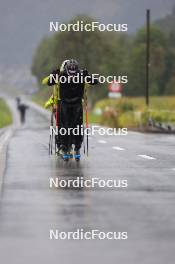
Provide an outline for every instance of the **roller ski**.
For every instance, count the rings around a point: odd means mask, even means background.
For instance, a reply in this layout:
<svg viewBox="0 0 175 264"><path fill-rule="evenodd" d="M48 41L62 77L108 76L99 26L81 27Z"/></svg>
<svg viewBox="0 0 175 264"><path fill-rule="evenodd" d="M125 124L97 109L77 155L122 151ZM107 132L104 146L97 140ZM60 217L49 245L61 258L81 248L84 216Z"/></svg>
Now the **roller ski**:
<svg viewBox="0 0 175 264"><path fill-rule="evenodd" d="M69 152L64 152L64 150L61 156L64 161L69 161L70 157Z"/></svg>
<svg viewBox="0 0 175 264"><path fill-rule="evenodd" d="M81 155L80 154L80 150L77 150L76 152L75 150L74 157L76 161L80 161Z"/></svg>
<svg viewBox="0 0 175 264"><path fill-rule="evenodd" d="M65 151L65 152L61 150L60 153L61 151L60 156L62 156L62 157L64 161L70 161L68 160L73 159L73 154L72 150L68 151Z"/></svg>
<svg viewBox="0 0 175 264"><path fill-rule="evenodd" d="M73 152L72 149L69 153L69 159L73 159Z"/></svg>

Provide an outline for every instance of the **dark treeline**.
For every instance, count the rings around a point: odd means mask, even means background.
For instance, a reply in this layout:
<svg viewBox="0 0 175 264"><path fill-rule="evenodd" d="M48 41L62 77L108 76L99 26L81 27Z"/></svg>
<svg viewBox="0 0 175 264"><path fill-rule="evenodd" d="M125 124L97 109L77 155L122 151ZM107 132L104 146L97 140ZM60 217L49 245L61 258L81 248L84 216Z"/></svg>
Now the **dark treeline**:
<svg viewBox="0 0 175 264"><path fill-rule="evenodd" d="M112 75L128 75L128 84L124 86L124 94L128 96L143 96L145 92L145 69L146 47L146 29L142 27L134 36L130 36L125 33L121 33L101 32L97 31L93 32L56 32L53 36L43 39L36 50L33 60L32 68L32 72L37 78L39 85L42 78L49 74L54 68L59 66L62 62L64 60L68 58L75 58L80 62L80 66L87 69L92 73L98 73L105 76ZM161 31L157 25L151 25L151 66L150 89L151 95L168 95L175 94L175 33L171 32L168 33ZM107 83L99 88L92 89L91 97L93 101L105 97L107 94ZM76 17L69 23L74 23L78 20L82 20L86 23L93 21L93 19L86 17Z"/></svg>

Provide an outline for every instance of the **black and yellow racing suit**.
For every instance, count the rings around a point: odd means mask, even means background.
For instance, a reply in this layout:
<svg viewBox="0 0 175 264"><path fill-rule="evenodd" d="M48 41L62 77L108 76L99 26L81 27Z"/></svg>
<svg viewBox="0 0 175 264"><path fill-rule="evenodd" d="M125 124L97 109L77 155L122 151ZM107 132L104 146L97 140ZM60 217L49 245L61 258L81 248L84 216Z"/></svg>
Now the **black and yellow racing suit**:
<svg viewBox="0 0 175 264"><path fill-rule="evenodd" d="M83 123L83 107L82 103L84 97L85 89L91 85L99 84L97 80L93 80L92 76L87 73L87 71L82 71L77 74L82 76L80 82L76 83L69 80L66 72L65 71L59 74L59 78L57 78L56 73L52 73L52 78L49 76L45 78L42 83L50 86L54 86L54 95L47 102L45 106L48 107L55 103L59 103L59 128L63 128L66 133L65 135L61 134L61 143L63 151L69 151L73 143L75 146L75 150L79 150L81 147L83 139L83 136L81 132L81 128ZM76 135L71 132L69 128L73 129L78 128L79 133ZM63 77L70 81L63 82L59 80L63 80Z"/></svg>

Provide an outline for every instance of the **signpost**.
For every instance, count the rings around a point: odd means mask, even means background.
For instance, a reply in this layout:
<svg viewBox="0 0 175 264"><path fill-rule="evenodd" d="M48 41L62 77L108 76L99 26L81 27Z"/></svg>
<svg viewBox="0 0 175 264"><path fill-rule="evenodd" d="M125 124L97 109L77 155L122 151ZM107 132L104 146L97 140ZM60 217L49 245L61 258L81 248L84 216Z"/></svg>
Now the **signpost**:
<svg viewBox="0 0 175 264"><path fill-rule="evenodd" d="M108 96L110 98L121 98L122 96L122 92L123 88L121 84L116 82L114 82L108 85L110 86L108 87L109 91Z"/></svg>
<svg viewBox="0 0 175 264"><path fill-rule="evenodd" d="M146 14L147 22L147 26L146 43L146 90L145 94L146 100L146 105L149 106L149 85L150 69L150 10L148 9Z"/></svg>

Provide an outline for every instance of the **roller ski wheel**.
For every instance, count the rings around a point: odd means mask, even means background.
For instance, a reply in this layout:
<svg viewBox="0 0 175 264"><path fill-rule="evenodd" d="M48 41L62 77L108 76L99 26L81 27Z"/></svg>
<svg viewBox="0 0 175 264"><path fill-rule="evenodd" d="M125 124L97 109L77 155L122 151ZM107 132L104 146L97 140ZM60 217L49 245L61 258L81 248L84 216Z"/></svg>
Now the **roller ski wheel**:
<svg viewBox="0 0 175 264"><path fill-rule="evenodd" d="M74 157L76 161L80 161L81 155L80 156L80 151L75 151Z"/></svg>
<svg viewBox="0 0 175 264"><path fill-rule="evenodd" d="M71 150L68 155L69 155L69 159L73 159L73 154Z"/></svg>
<svg viewBox="0 0 175 264"><path fill-rule="evenodd" d="M69 153L63 153L62 155L62 159L67 162L68 160L69 162L69 156L70 158Z"/></svg>
<svg viewBox="0 0 175 264"><path fill-rule="evenodd" d="M56 156L61 157L63 154L62 149L58 149L56 152Z"/></svg>

